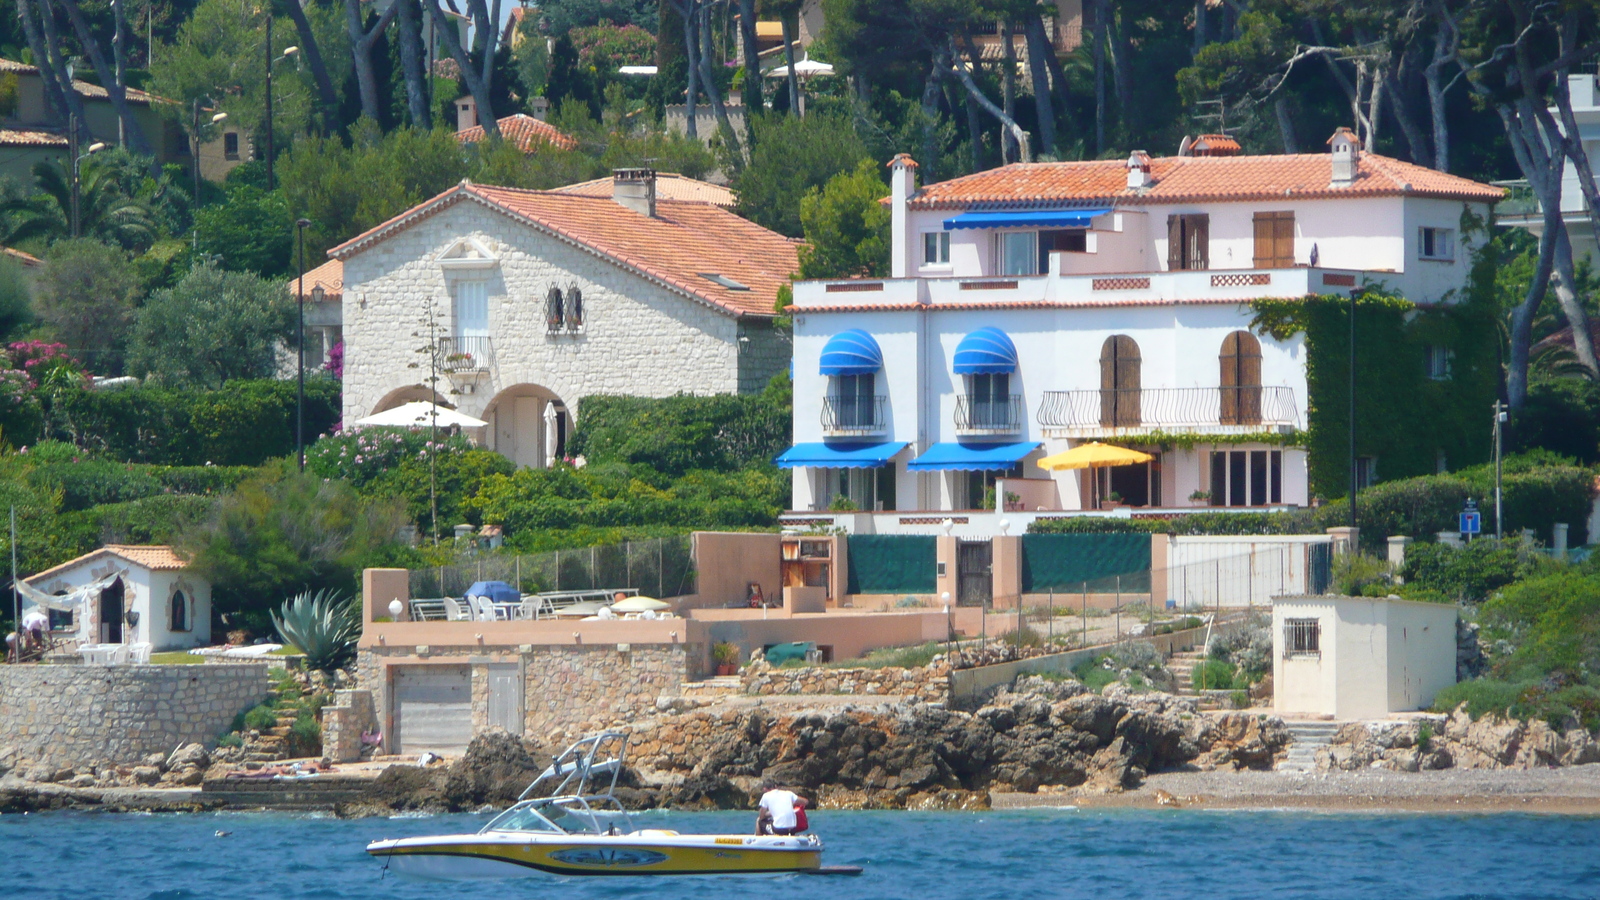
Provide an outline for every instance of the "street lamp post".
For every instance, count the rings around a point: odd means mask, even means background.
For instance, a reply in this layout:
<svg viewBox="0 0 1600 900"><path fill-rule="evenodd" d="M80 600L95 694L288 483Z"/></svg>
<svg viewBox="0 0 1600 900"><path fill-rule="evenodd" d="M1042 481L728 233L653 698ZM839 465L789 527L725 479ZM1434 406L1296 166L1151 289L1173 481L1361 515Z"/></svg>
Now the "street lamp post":
<svg viewBox="0 0 1600 900"><path fill-rule="evenodd" d="M1352 290L1350 297L1349 310L1349 415L1348 432L1349 474L1349 523L1351 528L1357 527L1357 507L1358 473L1356 450L1356 326L1357 292Z"/></svg>
<svg viewBox="0 0 1600 900"><path fill-rule="evenodd" d="M295 56L298 52L298 46L287 46L281 55L274 58L272 47L272 15L269 7L266 24L265 57L266 61L265 76L265 108L266 116L265 155L267 170L267 186L269 191L275 188L274 171L273 98L273 68L279 62Z"/></svg>
<svg viewBox="0 0 1600 900"><path fill-rule="evenodd" d="M304 472L305 464L304 433L305 360L304 347L304 301L305 297L304 282L305 267L304 252L304 229L312 224L309 219L301 218L295 222L298 241L298 314L297 337L298 378L296 420L296 440L298 467L300 472Z"/></svg>
<svg viewBox="0 0 1600 900"><path fill-rule="evenodd" d="M102 142L97 142L90 145L85 153L75 156L72 167L71 188L71 214L70 231L71 237L76 238L80 236L81 228L80 188L81 181L80 168L82 160L105 148L106 144Z"/></svg>
<svg viewBox="0 0 1600 900"><path fill-rule="evenodd" d="M200 101L197 97L193 104L193 120L191 132L191 138L193 146L192 160L193 168L193 183L194 191L192 201L197 208L200 202L200 185L201 181L200 158ZM211 116L210 124L218 124L227 119L229 115L225 112L219 112Z"/></svg>

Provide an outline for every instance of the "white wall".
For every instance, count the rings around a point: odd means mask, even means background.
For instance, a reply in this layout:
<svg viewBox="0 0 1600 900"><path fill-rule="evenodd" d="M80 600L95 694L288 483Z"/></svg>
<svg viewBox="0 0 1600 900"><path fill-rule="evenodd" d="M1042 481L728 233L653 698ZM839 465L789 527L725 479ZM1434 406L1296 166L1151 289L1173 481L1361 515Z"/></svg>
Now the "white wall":
<svg viewBox="0 0 1600 900"><path fill-rule="evenodd" d="M1272 606L1274 709L1281 714L1333 716L1337 713L1338 684L1336 678L1339 647L1331 638L1337 615L1333 597L1278 599ZM1318 620L1321 628L1321 654L1320 658L1302 657L1285 659L1282 644L1285 619L1313 618Z"/></svg>
<svg viewBox="0 0 1600 900"><path fill-rule="evenodd" d="M497 364L487 376L441 376L439 388L460 409L479 418L500 391L523 384L546 388L575 412L582 397L595 393L661 397L683 392L700 394L731 393L739 389L737 323L731 315L656 285L588 252L533 230L472 201L457 203L344 260L345 345L344 414L346 423L369 414L387 394L427 377L408 366L427 359L413 350L425 342L416 338L429 296L435 297L442 336L451 334L451 282L462 278L488 281L490 330ZM566 291L575 286L582 290L585 320L583 334L546 334L545 297L552 286ZM461 238L475 237L499 257L498 266L469 272L446 271L436 259Z"/></svg>
<svg viewBox="0 0 1600 900"><path fill-rule="evenodd" d="M1304 594L1307 590L1307 549L1310 545L1330 543L1328 535L1209 536L1195 535L1174 535L1168 544L1166 581L1168 595L1161 599L1173 601L1180 607L1229 608L1252 607L1264 609L1273 604L1273 598L1289 594Z"/></svg>
<svg viewBox="0 0 1600 900"><path fill-rule="evenodd" d="M173 571L152 571L119 558L102 556L33 585L46 593L69 592L115 572L125 570L123 610L138 612L138 625L123 625L123 643L149 642L155 651L186 649L210 644L211 592L209 583L189 573ZM168 605L175 587L182 588L192 601L191 620L195 626L188 632L173 632L168 627ZM77 618L79 642L98 643L102 635L99 603L91 600Z"/></svg>
<svg viewBox="0 0 1600 900"><path fill-rule="evenodd" d="M1457 610L1453 605L1389 601L1388 606L1389 665L1388 670L1388 708L1394 712L1429 708L1437 692L1456 683L1456 665L1457 649L1456 630Z"/></svg>
<svg viewBox="0 0 1600 900"><path fill-rule="evenodd" d="M1273 603L1275 709L1282 714L1321 714L1344 720L1375 718L1428 707L1440 689L1455 683L1455 606L1393 599L1348 597L1280 598ZM1293 618L1317 618L1321 625L1321 658L1283 659L1284 620Z"/></svg>

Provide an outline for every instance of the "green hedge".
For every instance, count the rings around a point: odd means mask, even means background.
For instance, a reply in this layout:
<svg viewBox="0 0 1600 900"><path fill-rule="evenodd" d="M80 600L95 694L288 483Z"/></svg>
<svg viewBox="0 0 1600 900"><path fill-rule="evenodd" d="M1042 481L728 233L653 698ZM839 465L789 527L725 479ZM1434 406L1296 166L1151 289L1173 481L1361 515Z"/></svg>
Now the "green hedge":
<svg viewBox="0 0 1600 900"><path fill-rule="evenodd" d="M219 390L203 391L142 387L118 390L75 390L61 394L47 412L45 433L6 436L14 445L31 444L44 437L62 440L110 460L181 466L255 466L273 458L294 453L297 386L293 381L256 380L231 382ZM340 383L320 376L306 382L305 433L308 444L340 421Z"/></svg>
<svg viewBox="0 0 1600 900"><path fill-rule="evenodd" d="M584 456L589 463L617 462L647 466L673 477L697 470L727 471L770 464L791 442L790 394L786 377L781 377L761 395L674 396L660 399L612 396L583 397L577 431L568 447L569 456Z"/></svg>

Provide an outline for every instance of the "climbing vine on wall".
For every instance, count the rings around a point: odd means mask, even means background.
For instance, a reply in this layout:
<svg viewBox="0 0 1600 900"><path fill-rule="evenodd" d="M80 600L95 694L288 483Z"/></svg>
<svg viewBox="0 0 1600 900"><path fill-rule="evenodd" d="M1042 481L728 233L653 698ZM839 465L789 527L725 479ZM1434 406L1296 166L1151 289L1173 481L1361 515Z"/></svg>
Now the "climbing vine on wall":
<svg viewBox="0 0 1600 900"><path fill-rule="evenodd" d="M1368 290L1355 296L1356 455L1374 457L1380 481L1430 474L1443 465L1452 469L1481 462L1488 457L1491 410L1500 371L1493 305L1470 295L1465 301L1451 306L1419 307L1399 296ZM1282 341L1303 332L1307 349L1308 431L1305 436L1312 494L1330 498L1346 496L1349 481L1350 297L1322 295L1293 300L1265 299L1254 302L1254 330ZM1448 351L1446 371L1430 370L1430 351L1434 346Z"/></svg>

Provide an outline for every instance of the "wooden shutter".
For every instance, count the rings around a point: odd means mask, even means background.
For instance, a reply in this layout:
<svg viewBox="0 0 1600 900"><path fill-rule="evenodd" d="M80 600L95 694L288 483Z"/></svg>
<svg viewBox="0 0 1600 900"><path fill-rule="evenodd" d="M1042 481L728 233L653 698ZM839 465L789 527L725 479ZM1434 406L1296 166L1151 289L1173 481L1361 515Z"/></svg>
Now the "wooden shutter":
<svg viewBox="0 0 1600 900"><path fill-rule="evenodd" d="M1223 425L1239 425L1238 407L1239 363L1239 331L1226 336L1219 359L1220 367L1220 410L1219 423ZM1257 245L1259 254L1261 217L1257 213ZM1265 267L1258 257L1256 268Z"/></svg>
<svg viewBox="0 0 1600 900"><path fill-rule="evenodd" d="M1141 361L1137 344L1131 337L1120 335L1115 338L1116 344L1116 366L1117 422L1118 426L1138 426L1142 424L1141 409Z"/></svg>
<svg viewBox="0 0 1600 900"><path fill-rule="evenodd" d="M1258 212L1253 215L1253 268L1265 269L1274 267L1274 244L1273 239L1275 220L1275 214Z"/></svg>
<svg viewBox="0 0 1600 900"><path fill-rule="evenodd" d="M1190 245L1190 251L1187 268L1199 270L1205 270L1209 268L1209 216L1205 214L1196 214L1188 217L1189 221L1188 226Z"/></svg>
<svg viewBox="0 0 1600 900"><path fill-rule="evenodd" d="M1274 268L1289 268L1295 265L1294 239L1295 227L1294 213L1290 211L1277 212L1273 225L1273 246Z"/></svg>
<svg viewBox="0 0 1600 900"><path fill-rule="evenodd" d="M1102 427L1113 427L1117 422L1117 379L1116 336L1111 336L1103 344L1100 359L1101 381L1100 414L1100 423Z"/></svg>
<svg viewBox="0 0 1600 900"><path fill-rule="evenodd" d="M1169 271L1176 271L1183 268L1183 255L1184 243L1182 223L1182 217L1175 215L1169 215L1167 222L1167 267Z"/></svg>
<svg viewBox="0 0 1600 900"><path fill-rule="evenodd" d="M1240 331L1236 333L1238 352L1238 376L1237 381L1239 394L1238 409L1239 425L1259 425L1262 419L1261 352L1259 342L1250 332Z"/></svg>

